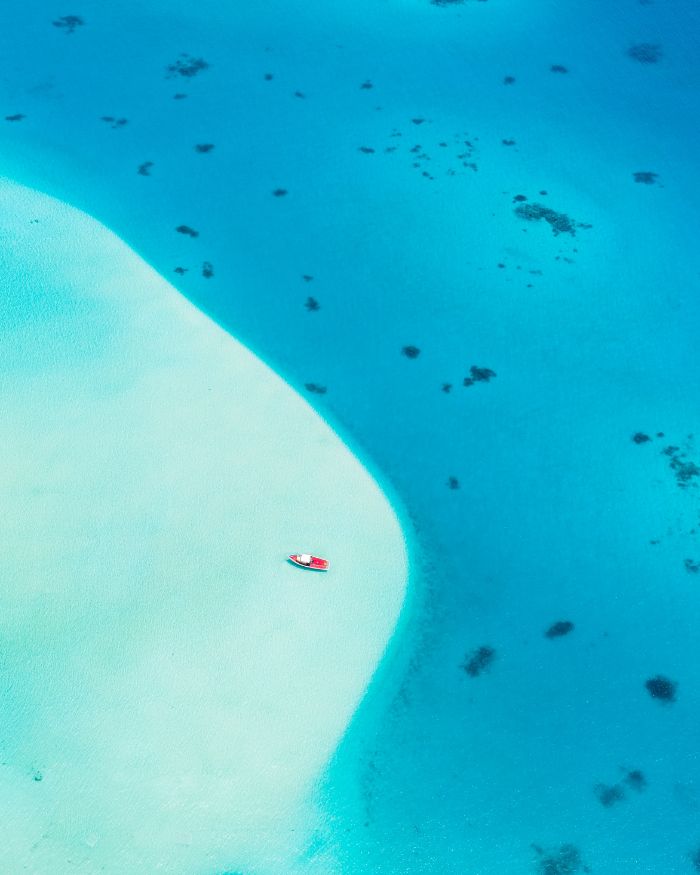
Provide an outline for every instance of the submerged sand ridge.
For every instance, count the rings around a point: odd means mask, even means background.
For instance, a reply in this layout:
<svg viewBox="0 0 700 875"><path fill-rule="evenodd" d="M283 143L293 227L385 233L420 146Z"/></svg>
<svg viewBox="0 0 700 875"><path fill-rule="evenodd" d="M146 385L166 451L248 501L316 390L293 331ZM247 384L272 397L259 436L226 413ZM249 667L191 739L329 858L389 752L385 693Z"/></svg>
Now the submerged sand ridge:
<svg viewBox="0 0 700 875"><path fill-rule="evenodd" d="M313 790L364 691L394 628L403 600L407 574L403 535L391 507L374 481L323 420L276 375L184 299L105 227L63 203L3 181L0 322L2 548L0 552L1 741L0 814L6 826L0 866L6 872L213 873L224 871L285 872L305 849L322 813L314 808ZM287 552L310 549L333 560L329 575L308 573L284 563Z"/></svg>

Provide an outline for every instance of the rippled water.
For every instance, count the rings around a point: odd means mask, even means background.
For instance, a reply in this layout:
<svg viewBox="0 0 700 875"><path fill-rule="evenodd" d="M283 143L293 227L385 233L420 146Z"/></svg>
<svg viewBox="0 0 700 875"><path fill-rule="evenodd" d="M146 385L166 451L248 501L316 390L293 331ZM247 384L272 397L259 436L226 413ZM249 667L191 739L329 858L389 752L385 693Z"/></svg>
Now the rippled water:
<svg viewBox="0 0 700 875"><path fill-rule="evenodd" d="M308 857L331 845L349 873L372 872L690 872L700 867L699 668L696 630L699 607L697 354L697 165L698 11L691 2L575 2L492 0L332 3L122 3L115 9L87 0L71 11L36 2L30 12L13 0L3 14L2 153L5 174L56 194L105 221L180 289L274 366L354 442L406 503L418 540L413 614L328 775L324 790L333 815Z"/></svg>

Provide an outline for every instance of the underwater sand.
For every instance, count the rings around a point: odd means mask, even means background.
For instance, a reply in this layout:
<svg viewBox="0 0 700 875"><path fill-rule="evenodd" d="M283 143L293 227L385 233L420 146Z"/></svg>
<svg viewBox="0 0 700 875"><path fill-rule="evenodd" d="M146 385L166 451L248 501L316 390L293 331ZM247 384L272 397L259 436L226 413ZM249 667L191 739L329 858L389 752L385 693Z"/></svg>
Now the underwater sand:
<svg viewBox="0 0 700 875"><path fill-rule="evenodd" d="M151 872L289 871L316 829L315 787L380 659L400 612L406 580L404 540L395 515L375 483L323 420L276 375L183 298L103 225L60 202L5 181L0 185L2 373L1 486L3 529L0 559L2 665L1 868L8 873L108 872L123 875ZM311 549L332 559L328 575L305 573L284 561L296 549ZM356 561L360 549L372 562Z"/></svg>

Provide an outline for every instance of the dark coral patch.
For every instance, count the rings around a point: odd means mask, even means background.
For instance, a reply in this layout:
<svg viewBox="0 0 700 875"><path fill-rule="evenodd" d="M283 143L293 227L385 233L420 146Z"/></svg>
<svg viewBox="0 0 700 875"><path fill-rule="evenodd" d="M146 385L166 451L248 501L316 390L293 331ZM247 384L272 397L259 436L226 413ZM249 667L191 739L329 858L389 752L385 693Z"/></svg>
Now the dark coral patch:
<svg viewBox="0 0 700 875"><path fill-rule="evenodd" d="M647 780L643 773L637 769L627 771L624 780L629 787L637 792L643 792L647 786Z"/></svg>
<svg viewBox="0 0 700 875"><path fill-rule="evenodd" d="M504 85L510 85L515 84L516 80L514 76L509 75L504 77L503 82Z"/></svg>
<svg viewBox="0 0 700 875"><path fill-rule="evenodd" d="M463 383L464 386L470 386L480 382L488 382L497 376L496 372L489 368L486 368L473 365L470 369L470 376L464 378Z"/></svg>
<svg viewBox="0 0 700 875"><path fill-rule="evenodd" d="M642 444L651 441L651 438L646 434L641 432L637 432L632 436L631 440L636 444Z"/></svg>
<svg viewBox="0 0 700 875"><path fill-rule="evenodd" d="M143 163L138 167L137 171L138 175L146 176L150 176L150 170L154 162L148 161Z"/></svg>
<svg viewBox="0 0 700 875"><path fill-rule="evenodd" d="M308 282L312 281L314 277L311 275L302 275L302 279L306 282Z"/></svg>
<svg viewBox="0 0 700 875"><path fill-rule="evenodd" d="M174 270L174 272L181 276L185 274L188 270L189 269L181 266L177 266Z"/></svg>
<svg viewBox="0 0 700 875"><path fill-rule="evenodd" d="M669 464L675 475L677 483L680 488L685 489L690 486L695 486L695 479L700 477L700 468L692 461L687 459L686 454L682 452L679 447L670 445L663 449L662 453L670 458Z"/></svg>
<svg viewBox="0 0 700 875"><path fill-rule="evenodd" d="M700 873L700 848L690 855L690 860L693 867L695 871Z"/></svg>
<svg viewBox="0 0 700 875"><path fill-rule="evenodd" d="M184 225L180 225L175 229L178 233L195 238L199 236L199 232L192 228L188 226Z"/></svg>
<svg viewBox="0 0 700 875"><path fill-rule="evenodd" d="M280 188L278 188L272 191L273 196L278 198L286 196L288 192L286 189Z"/></svg>
<svg viewBox="0 0 700 875"><path fill-rule="evenodd" d="M449 476L447 483L448 487L452 490L456 490L460 488L460 484L458 478L453 476Z"/></svg>
<svg viewBox="0 0 700 875"><path fill-rule="evenodd" d="M553 639L565 636L571 633L575 627L573 622L566 620L561 620L554 623L545 631L544 636L550 639Z"/></svg>
<svg viewBox="0 0 700 875"><path fill-rule="evenodd" d="M373 154L375 151L375 149L370 147L364 146L362 146L357 150L365 154Z"/></svg>
<svg viewBox="0 0 700 875"><path fill-rule="evenodd" d="M417 347L412 345L408 345L403 347L401 351L403 355L408 358L413 359L417 358L420 354L420 349Z"/></svg>
<svg viewBox="0 0 700 875"><path fill-rule="evenodd" d="M630 47L627 52L628 57L642 64L654 64L659 62L663 55L662 50L659 44L645 43L640 43Z"/></svg>
<svg viewBox="0 0 700 875"><path fill-rule="evenodd" d="M653 678L648 679L644 684L651 697L669 703L675 702L676 698L677 683L664 676L658 675Z"/></svg>
<svg viewBox="0 0 700 875"><path fill-rule="evenodd" d="M365 80L360 86L361 91L362 90L369 90L373 88L373 83L369 80Z"/></svg>
<svg viewBox="0 0 700 875"><path fill-rule="evenodd" d="M11 122L17 122L23 120L26 116L20 112L16 114L5 116L5 120Z"/></svg>
<svg viewBox="0 0 700 875"><path fill-rule="evenodd" d="M641 184L651 185L655 183L658 177L658 173L647 171L633 172L633 177L635 182Z"/></svg>
<svg viewBox="0 0 700 875"><path fill-rule="evenodd" d="M545 853L538 845L532 846L540 856L537 867L540 875L573 875L583 869L580 851L573 844L562 844L558 850Z"/></svg>
<svg viewBox="0 0 700 875"><path fill-rule="evenodd" d="M568 73L568 70L564 65L555 64L550 66L550 71L554 73L564 74Z"/></svg>
<svg viewBox="0 0 700 875"><path fill-rule="evenodd" d="M53 21L52 23L54 27L61 29L67 34L72 34L79 27L85 24L84 20L80 16L74 15L67 15Z"/></svg>
<svg viewBox="0 0 700 875"><path fill-rule="evenodd" d="M502 139L502 145L507 146L512 146L516 145L516 140L514 139Z"/></svg>
<svg viewBox="0 0 700 875"><path fill-rule="evenodd" d="M445 393L450 393L452 388L452 384L448 383L443 383L441 387L441 390Z"/></svg>
<svg viewBox="0 0 700 875"><path fill-rule="evenodd" d="M214 144L208 143L204 143L202 144L196 144L194 148L196 152L204 154L210 152L215 148Z"/></svg>
<svg viewBox="0 0 700 875"><path fill-rule="evenodd" d="M326 394L327 388L321 385L313 383L306 383L305 388L310 392L316 394Z"/></svg>
<svg viewBox="0 0 700 875"><path fill-rule="evenodd" d="M209 261L204 261L202 267L202 276L208 279L214 277L214 271L213 266Z"/></svg>
<svg viewBox="0 0 700 875"><path fill-rule="evenodd" d="M124 126L128 123L128 119L124 118L117 118L110 116L103 116L99 119L102 121L109 124L113 129L117 129Z"/></svg>
<svg viewBox="0 0 700 875"><path fill-rule="evenodd" d="M496 656L496 652L494 648L488 645L483 645L467 655L463 664L464 671L471 677L476 677L489 670Z"/></svg>
<svg viewBox="0 0 700 875"><path fill-rule="evenodd" d="M555 236L565 233L575 236L576 230L580 228L589 229L590 225L577 222L569 217L565 214L539 204L534 203L532 204L521 204L515 208L514 212L519 218L534 222L538 222L542 220L549 224Z"/></svg>
<svg viewBox="0 0 700 875"><path fill-rule="evenodd" d="M687 572L690 573L697 574L700 570L700 561L696 561L689 558L685 558L684 561L684 566Z"/></svg>
<svg viewBox="0 0 700 875"><path fill-rule="evenodd" d="M311 312L317 311L320 309L320 305L315 298L310 296L306 299L305 305L306 309Z"/></svg>
<svg viewBox="0 0 700 875"><path fill-rule="evenodd" d="M618 802L623 800L625 797L624 789L619 784L611 785L607 785L600 783L594 789L595 795L604 807L611 807Z"/></svg>
<svg viewBox="0 0 700 875"><path fill-rule="evenodd" d="M186 53L181 53L176 61L166 67L166 78L172 78L179 76L186 78L191 78L210 67L209 63L202 58L195 58Z"/></svg>

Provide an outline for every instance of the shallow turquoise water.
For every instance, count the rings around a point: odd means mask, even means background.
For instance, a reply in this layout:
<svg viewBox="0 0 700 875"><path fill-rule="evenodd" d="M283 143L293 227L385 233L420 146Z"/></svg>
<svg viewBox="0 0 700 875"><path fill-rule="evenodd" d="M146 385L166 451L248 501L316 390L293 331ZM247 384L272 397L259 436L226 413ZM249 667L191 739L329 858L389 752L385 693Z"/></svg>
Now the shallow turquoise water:
<svg viewBox="0 0 700 875"><path fill-rule="evenodd" d="M568 842L580 849L580 866L600 872L691 872L700 841L697 713L700 683L696 633L699 606L697 477L679 465L698 464L697 254L698 175L696 155L698 9L691 3L467 2L444 8L418 0L402 3L145 4L121 3L116 11L88 1L72 11L10 2L4 14L2 107L27 117L2 123L3 172L75 203L108 224L161 272L298 387L326 387L309 396L396 489L416 528L418 583L413 616L327 776L329 827L317 846L332 845L349 872L515 873L568 865L556 853ZM514 208L535 203L591 227L555 235L545 220L527 222ZM644 685L658 674L678 683L676 702L654 700ZM211 64L193 77L164 75L182 52ZM462 668L480 646L494 649L491 669L473 678ZM661 47L657 63L642 63L626 53L640 43ZM50 23L69 11L85 18L72 34ZM494 370L494 379L463 386L472 366ZM551 623L568 620L575 628L565 637L544 637ZM599 784L625 795L603 806ZM643 772L645 789L628 781L629 770ZM638 172L657 173L650 184L634 181ZM174 231L182 224L198 231L197 238ZM653 438L637 445L636 431Z"/></svg>

